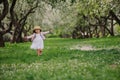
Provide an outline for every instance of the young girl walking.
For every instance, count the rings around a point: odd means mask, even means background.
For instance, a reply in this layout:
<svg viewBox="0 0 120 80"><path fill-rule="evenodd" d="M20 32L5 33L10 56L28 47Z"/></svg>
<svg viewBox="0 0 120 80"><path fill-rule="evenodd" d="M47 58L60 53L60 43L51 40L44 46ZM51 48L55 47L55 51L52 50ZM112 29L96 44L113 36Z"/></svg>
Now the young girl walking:
<svg viewBox="0 0 120 80"><path fill-rule="evenodd" d="M39 57L42 53L42 51L44 47L44 42L45 36L43 35L50 33L50 31L42 32L40 26L35 26L33 32L35 32L31 35L26 37L27 39L31 39L32 41L31 49L33 49L37 50L37 54Z"/></svg>

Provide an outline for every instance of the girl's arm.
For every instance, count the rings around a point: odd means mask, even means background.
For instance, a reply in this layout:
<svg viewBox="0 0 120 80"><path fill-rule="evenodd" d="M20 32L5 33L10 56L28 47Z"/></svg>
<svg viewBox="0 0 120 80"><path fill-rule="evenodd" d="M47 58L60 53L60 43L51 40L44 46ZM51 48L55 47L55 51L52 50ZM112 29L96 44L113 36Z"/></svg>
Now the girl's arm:
<svg viewBox="0 0 120 80"><path fill-rule="evenodd" d="M49 33L53 33L52 32L51 28L49 31L43 32L41 33L44 35Z"/></svg>
<svg viewBox="0 0 120 80"><path fill-rule="evenodd" d="M47 32L42 32L43 35L50 33L50 31L45 31Z"/></svg>
<svg viewBox="0 0 120 80"><path fill-rule="evenodd" d="M29 36L26 36L27 39L33 38L34 34L33 34Z"/></svg>

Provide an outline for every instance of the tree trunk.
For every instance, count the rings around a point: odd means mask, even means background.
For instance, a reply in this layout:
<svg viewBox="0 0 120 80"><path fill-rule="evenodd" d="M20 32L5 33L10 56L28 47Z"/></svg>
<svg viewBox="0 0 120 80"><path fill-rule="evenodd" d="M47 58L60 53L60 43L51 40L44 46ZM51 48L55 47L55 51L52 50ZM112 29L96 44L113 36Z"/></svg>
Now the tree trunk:
<svg viewBox="0 0 120 80"><path fill-rule="evenodd" d="M72 38L75 39L77 38L77 34L75 30L72 32Z"/></svg>
<svg viewBox="0 0 120 80"><path fill-rule="evenodd" d="M21 26L23 27L19 30L16 41L17 43L22 42L23 42L22 35L23 29L24 31L24 26Z"/></svg>
<svg viewBox="0 0 120 80"><path fill-rule="evenodd" d="M13 11L11 11L11 15L13 16L13 23L15 24L13 24L15 28L12 41L11 40L12 43L17 42L18 43L19 42L23 42L22 35L23 30L24 32L24 26L28 16L32 13L34 13L34 8L35 10L38 6L36 3L36 6L29 9L27 13L23 16L22 17L22 18L18 20L14 18L15 16L15 12ZM17 14L16 16L18 16Z"/></svg>
<svg viewBox="0 0 120 80"><path fill-rule="evenodd" d="M92 32L90 27L88 27L89 37L90 38L92 38L92 33L90 32Z"/></svg>
<svg viewBox="0 0 120 80"><path fill-rule="evenodd" d="M95 37L98 38L99 38L98 27L96 25L95 30Z"/></svg>
<svg viewBox="0 0 120 80"><path fill-rule="evenodd" d="M3 36L5 33L4 26L2 25L2 21L5 17L7 15L9 6L8 1L9 0L1 0L0 3L0 4L3 3L4 9L3 9L1 14L0 15L0 28L2 31L0 31L0 47L5 47L5 43L3 39ZM4 31L3 31L3 30L4 30Z"/></svg>
<svg viewBox="0 0 120 80"><path fill-rule="evenodd" d="M13 37L11 42L13 43L17 42L18 36L20 32L20 27L21 27L19 23L18 24L16 20L14 23L14 28L15 26Z"/></svg>
<svg viewBox="0 0 120 80"><path fill-rule="evenodd" d="M99 27L101 28L102 36L103 38L105 35L105 27L103 26Z"/></svg>
<svg viewBox="0 0 120 80"><path fill-rule="evenodd" d="M5 47L5 43L3 39L3 34L0 34L0 47Z"/></svg>
<svg viewBox="0 0 120 80"><path fill-rule="evenodd" d="M111 36L114 36L114 32L113 23L113 18L111 18Z"/></svg>

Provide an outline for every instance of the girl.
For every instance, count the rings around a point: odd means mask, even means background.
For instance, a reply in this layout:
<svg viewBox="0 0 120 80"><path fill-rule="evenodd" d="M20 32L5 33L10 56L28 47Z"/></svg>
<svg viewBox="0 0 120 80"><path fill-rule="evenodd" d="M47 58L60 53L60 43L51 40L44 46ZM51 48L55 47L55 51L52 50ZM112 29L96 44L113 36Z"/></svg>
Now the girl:
<svg viewBox="0 0 120 80"><path fill-rule="evenodd" d="M42 53L42 49L44 48L44 42L43 44L44 41L43 40L45 39L44 35L48 33L50 33L50 31L42 32L41 33L41 29L40 26L35 26L33 32L35 32L31 35L26 37L27 39L31 39L32 41L31 49L33 49L37 50L37 54L39 57Z"/></svg>

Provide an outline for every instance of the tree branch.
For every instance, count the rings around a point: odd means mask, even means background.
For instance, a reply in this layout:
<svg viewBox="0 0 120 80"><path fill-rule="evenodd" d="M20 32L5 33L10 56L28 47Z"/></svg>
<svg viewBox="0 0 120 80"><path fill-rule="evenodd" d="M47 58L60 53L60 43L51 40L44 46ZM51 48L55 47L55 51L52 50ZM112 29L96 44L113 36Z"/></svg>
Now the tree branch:
<svg viewBox="0 0 120 80"><path fill-rule="evenodd" d="M12 27L14 20L14 8L17 0L13 0L12 4L10 8L11 21L9 25L8 29L3 31L4 34L8 32L11 32L9 31L13 28Z"/></svg>
<svg viewBox="0 0 120 80"><path fill-rule="evenodd" d="M11 21L14 22L15 21L14 14L14 8L17 0L13 0L12 4L10 8Z"/></svg>
<svg viewBox="0 0 120 80"><path fill-rule="evenodd" d="M111 9L109 13L110 13L110 14L116 22L120 25L120 20Z"/></svg>
<svg viewBox="0 0 120 80"><path fill-rule="evenodd" d="M4 19L8 12L9 5L7 0L3 0L3 4L4 8L2 14L0 16L0 21L2 21Z"/></svg>
<svg viewBox="0 0 120 80"><path fill-rule="evenodd" d="M36 6L30 9L26 14L26 15L23 16L19 21L20 24L23 20L23 23L25 19L26 20L28 15L31 13L35 13L34 12L33 10L38 7L37 4Z"/></svg>

